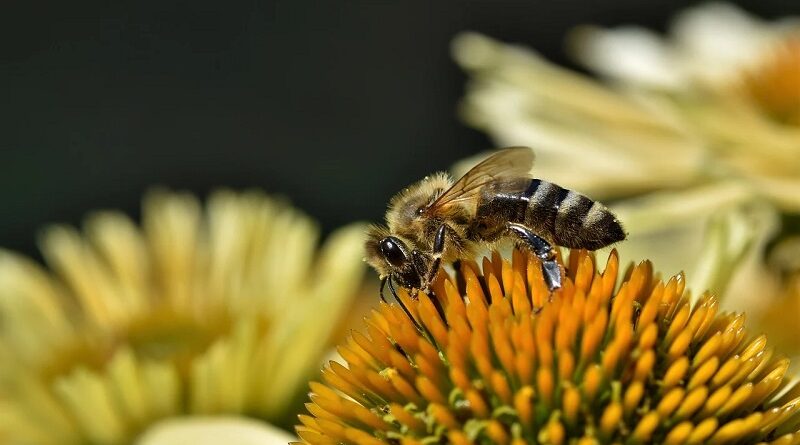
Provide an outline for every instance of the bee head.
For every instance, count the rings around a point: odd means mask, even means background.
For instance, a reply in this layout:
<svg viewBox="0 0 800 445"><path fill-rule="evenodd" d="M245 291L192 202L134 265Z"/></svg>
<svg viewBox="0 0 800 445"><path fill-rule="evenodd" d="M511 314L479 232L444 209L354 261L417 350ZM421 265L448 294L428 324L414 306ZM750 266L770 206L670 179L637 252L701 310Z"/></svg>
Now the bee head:
<svg viewBox="0 0 800 445"><path fill-rule="evenodd" d="M391 276L399 284L406 287L419 287L421 281L419 272L415 268L412 256L413 246L410 242L390 233L387 227L380 226L374 226L369 229L365 246L367 255L365 259L382 277Z"/></svg>

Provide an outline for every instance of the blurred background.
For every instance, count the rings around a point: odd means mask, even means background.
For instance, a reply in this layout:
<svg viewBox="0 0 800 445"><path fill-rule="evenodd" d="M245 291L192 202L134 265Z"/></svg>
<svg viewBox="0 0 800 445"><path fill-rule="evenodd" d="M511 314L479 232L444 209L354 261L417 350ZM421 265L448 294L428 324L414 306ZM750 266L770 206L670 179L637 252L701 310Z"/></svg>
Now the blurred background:
<svg viewBox="0 0 800 445"><path fill-rule="evenodd" d="M79 223L87 211L114 207L138 217L141 194L155 184L204 194L220 185L236 188L256 187L285 195L320 221L325 232L352 220L380 220L388 198L402 187L432 171L449 167L455 161L493 146L488 137L459 122L454 109L463 95L466 76L451 59L449 45L456 32L473 29L503 41L523 43L561 65L580 70L564 52L564 39L570 29L586 22L610 27L633 22L662 31L674 13L694 3L689 1L431 2L221 2L195 1L93 2L9 1L0 6L0 199L0 245L36 256L36 231L49 222ZM800 13L797 1L736 1L734 3L766 19Z"/></svg>

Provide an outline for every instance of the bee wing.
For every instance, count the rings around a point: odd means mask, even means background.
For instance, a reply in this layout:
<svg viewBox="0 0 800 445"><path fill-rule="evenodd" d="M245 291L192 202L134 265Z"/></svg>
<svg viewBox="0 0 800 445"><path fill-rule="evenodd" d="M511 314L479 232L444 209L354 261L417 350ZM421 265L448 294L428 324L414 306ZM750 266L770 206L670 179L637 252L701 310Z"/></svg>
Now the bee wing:
<svg viewBox="0 0 800 445"><path fill-rule="evenodd" d="M433 213L453 203L476 199L484 185L504 179L532 177L531 172L535 157L533 150L527 147L511 147L499 151L478 164L470 170L439 197L426 208L426 213Z"/></svg>

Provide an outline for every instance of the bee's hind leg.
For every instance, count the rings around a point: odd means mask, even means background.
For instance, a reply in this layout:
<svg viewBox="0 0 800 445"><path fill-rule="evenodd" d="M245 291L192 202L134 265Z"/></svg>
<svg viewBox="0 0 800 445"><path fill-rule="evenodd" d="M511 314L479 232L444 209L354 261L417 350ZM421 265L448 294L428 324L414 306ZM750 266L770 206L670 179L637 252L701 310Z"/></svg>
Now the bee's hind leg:
<svg viewBox="0 0 800 445"><path fill-rule="evenodd" d="M542 261L542 269L544 278L549 290L551 291L551 297L553 291L562 287L562 274L560 266L554 256L554 258Z"/></svg>
<svg viewBox="0 0 800 445"><path fill-rule="evenodd" d="M513 233L526 243L536 256L541 260L543 277L547 286L550 291L552 297L552 292L562 287L562 275L561 268L556 259L556 254L554 249L546 240L535 234L532 230L525 226L517 223L507 223L508 230Z"/></svg>

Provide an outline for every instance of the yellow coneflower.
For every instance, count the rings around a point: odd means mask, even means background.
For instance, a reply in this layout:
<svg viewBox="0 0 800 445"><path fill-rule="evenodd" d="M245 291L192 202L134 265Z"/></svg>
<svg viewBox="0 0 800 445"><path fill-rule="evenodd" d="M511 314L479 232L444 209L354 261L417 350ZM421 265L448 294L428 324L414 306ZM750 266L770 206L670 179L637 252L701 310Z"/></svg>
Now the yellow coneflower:
<svg viewBox="0 0 800 445"><path fill-rule="evenodd" d="M413 323L398 306L383 304L368 318L366 332L356 332L339 350L348 366L333 361L323 374L325 383L311 383L311 400L296 432L309 444L450 443L454 444L597 443L754 443L800 444L800 384L785 380L788 360L776 353L763 336L752 336L743 328L744 315L720 312L716 298L706 293L692 304L681 275L662 281L647 261L630 268L620 277L618 255L613 251L601 273L593 256L581 251L570 252L565 285L549 299L537 260L515 251L510 262L495 254L480 266L466 261L453 279L441 273L431 297L423 294L414 302L402 290L399 295L416 319Z"/></svg>
<svg viewBox="0 0 800 445"><path fill-rule="evenodd" d="M318 229L308 217L281 201L256 192L238 193L224 191L213 194L205 207L190 195L159 192L149 195L144 202L142 229L122 214L110 212L96 214L88 220L83 234L69 227L55 227L44 233L42 248L49 270L7 250L0 255L0 443L49 444L128 444L155 422L180 415L242 415L278 423L291 414L287 409L317 367L329 345L331 331L349 305L362 279L362 226L337 230L319 251L317 247Z"/></svg>

